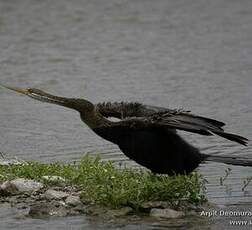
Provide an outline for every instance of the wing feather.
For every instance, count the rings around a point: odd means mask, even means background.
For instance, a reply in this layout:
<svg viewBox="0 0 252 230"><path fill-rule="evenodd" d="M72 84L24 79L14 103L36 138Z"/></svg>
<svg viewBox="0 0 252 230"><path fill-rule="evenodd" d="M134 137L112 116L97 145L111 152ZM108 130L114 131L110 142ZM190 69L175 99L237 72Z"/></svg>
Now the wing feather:
<svg viewBox="0 0 252 230"><path fill-rule="evenodd" d="M215 134L232 141L234 141L243 145L247 145L248 139L238 135L224 132L223 127L225 123L209 118L204 117L192 114L188 111L180 109L170 109L161 107L145 105L138 103L119 102L109 103L111 102L103 103L96 104L98 110L103 116L108 117L112 116L123 120L114 123L112 128L115 127L120 127L134 129L144 129L165 127L173 129L176 129L208 136Z"/></svg>

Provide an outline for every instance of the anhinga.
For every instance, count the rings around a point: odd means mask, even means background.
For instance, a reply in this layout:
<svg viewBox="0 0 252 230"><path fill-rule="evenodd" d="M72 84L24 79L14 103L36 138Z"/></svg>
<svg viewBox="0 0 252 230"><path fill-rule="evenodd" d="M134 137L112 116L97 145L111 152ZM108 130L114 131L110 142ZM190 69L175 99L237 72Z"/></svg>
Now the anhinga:
<svg viewBox="0 0 252 230"><path fill-rule="evenodd" d="M118 145L121 150L126 156L155 173L174 175L172 174L187 174L194 170L202 161L213 161L236 165L252 166L252 162L247 159L227 156L212 156L202 153L196 148L189 144L176 133L176 129L204 135L211 135L215 134L246 146L248 140L241 136L224 132L223 127L225 124L219 121L191 114L189 111L178 110L174 110L153 106L149 106L138 103L105 103L93 104L87 100L75 98L68 98L55 96L34 88L23 89L4 86L7 88L26 95L34 99L63 106L78 111L82 121L98 135L106 140ZM113 117L120 118L121 120L114 122L106 118Z"/></svg>

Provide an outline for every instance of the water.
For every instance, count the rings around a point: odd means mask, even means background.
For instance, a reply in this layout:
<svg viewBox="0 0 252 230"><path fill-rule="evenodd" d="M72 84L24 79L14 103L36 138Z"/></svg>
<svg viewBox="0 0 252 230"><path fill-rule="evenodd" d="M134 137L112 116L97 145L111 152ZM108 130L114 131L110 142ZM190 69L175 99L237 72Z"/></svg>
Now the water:
<svg viewBox="0 0 252 230"><path fill-rule="evenodd" d="M145 1L115 0L106 1L90 0L59 1L15 0L8 1L0 0L0 82L11 86L36 87L57 95L83 97L95 102L105 101L136 101L173 108L182 107L199 114L227 122L227 130L243 135L251 139L252 133L252 62L252 2L248 0L241 1L229 0L171 0ZM104 159L121 160L134 167L120 152L117 147L97 136L81 122L77 113L60 107L37 102L4 89L0 89L0 151L27 160L72 162L80 159L84 152L101 153ZM252 200L251 185L246 188L245 193L241 190L244 180L251 175L252 169L241 167L232 167L215 163L201 165L200 170L209 182L207 186L209 200L219 205L229 206L235 204L235 209L242 207L251 207ZM217 137L204 137L182 133L185 138L206 153L236 155L251 157L252 145L244 147ZM50 228L55 229L62 228L63 223L71 223L81 228L97 229L90 225L86 217L73 217L64 219L46 221ZM11 223L24 223L27 229L41 229L46 222L31 219L20 221L15 219L15 214L10 214L1 218L5 221L4 229L16 228ZM224 184L220 186L219 178L224 176L227 167L233 169ZM125 227L125 229L137 228L147 229L148 222ZM223 225L222 221L215 220L211 226L217 227ZM0 215L7 213L2 207Z"/></svg>

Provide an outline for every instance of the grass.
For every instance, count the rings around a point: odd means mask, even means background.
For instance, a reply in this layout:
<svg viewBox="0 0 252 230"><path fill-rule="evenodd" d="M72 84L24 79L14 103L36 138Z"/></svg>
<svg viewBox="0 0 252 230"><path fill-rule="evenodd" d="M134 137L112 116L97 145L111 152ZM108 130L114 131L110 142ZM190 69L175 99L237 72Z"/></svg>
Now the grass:
<svg viewBox="0 0 252 230"><path fill-rule="evenodd" d="M44 164L36 162L32 162L22 165L0 166L0 181L4 181L19 178L33 179L38 181L42 181L49 186L51 182L47 182L43 181L42 176L58 176L63 177L66 181L64 186L68 185L77 187L82 192L81 197L84 202L89 203L107 206L114 208L126 206L130 206L137 210L143 202L152 201L161 201L178 202L182 200L186 200L190 203L195 204L203 203L206 199L204 195L204 179L197 173L193 173L187 176L183 175L173 176L155 175L145 170L121 169L116 168L112 162L103 162L98 158L93 158L87 155L77 164L62 164L58 163Z"/></svg>

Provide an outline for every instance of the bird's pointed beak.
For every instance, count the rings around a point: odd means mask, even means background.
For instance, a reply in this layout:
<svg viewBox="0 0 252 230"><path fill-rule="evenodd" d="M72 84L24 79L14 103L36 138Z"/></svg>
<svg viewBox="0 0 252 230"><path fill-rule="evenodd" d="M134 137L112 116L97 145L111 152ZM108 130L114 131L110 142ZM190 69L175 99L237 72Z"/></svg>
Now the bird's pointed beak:
<svg viewBox="0 0 252 230"><path fill-rule="evenodd" d="M30 94L29 93L28 89L17 88L15 87L11 87L1 84L0 85L1 86L7 89L20 93L26 95Z"/></svg>

